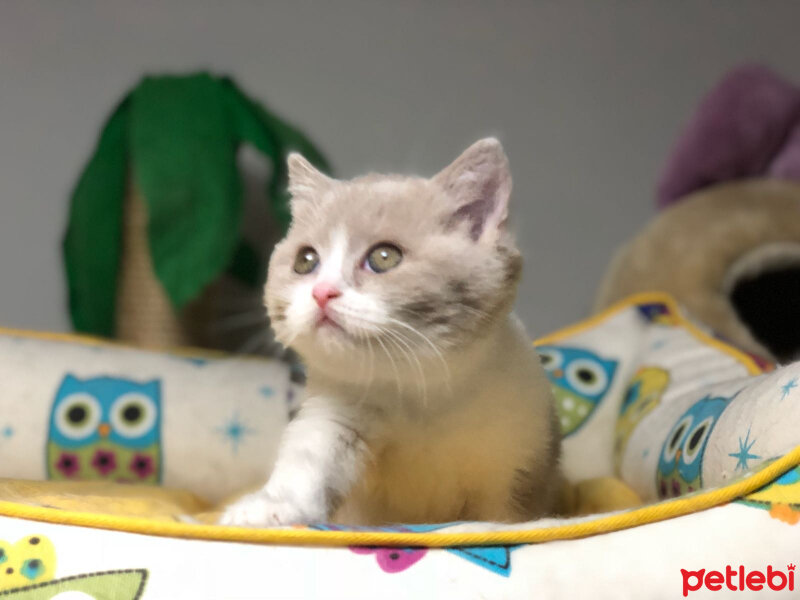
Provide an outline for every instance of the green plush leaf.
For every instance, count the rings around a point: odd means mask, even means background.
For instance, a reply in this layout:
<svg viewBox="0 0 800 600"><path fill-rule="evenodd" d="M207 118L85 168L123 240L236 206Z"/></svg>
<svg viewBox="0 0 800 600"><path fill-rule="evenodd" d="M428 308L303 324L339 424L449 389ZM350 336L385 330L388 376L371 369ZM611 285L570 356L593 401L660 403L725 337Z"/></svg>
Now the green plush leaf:
<svg viewBox="0 0 800 600"><path fill-rule="evenodd" d="M73 191L69 214L69 222L63 245L71 317L75 330L99 336L111 336L114 332L114 315L117 279L121 250L120 242L122 227L123 203L126 190L127 150L127 129L130 113L130 99L126 98L115 110L107 121L95 150Z"/></svg>
<svg viewBox="0 0 800 600"><path fill-rule="evenodd" d="M224 95L218 83L206 73L193 76L146 78L134 92L131 119L130 147L134 176L148 208L148 233L154 269L173 305L180 308L194 298L229 265L238 241L242 202L242 186L236 164L237 145Z"/></svg>
<svg viewBox="0 0 800 600"><path fill-rule="evenodd" d="M195 298L227 269L250 285L260 285L265 276L263 263L241 238L243 190L235 156L241 143L249 142L272 162L272 175L267 187L274 218L285 229L289 221L286 157L291 150L299 151L323 170L329 169L326 162L306 137L245 96L230 79L220 79L203 73L184 76L146 77L109 120L101 136L100 142L73 195L69 229L64 244L74 327L81 331L102 335L113 335L117 275L120 263L123 202L127 176L131 176L145 203L148 215L148 240L154 270L176 310Z"/></svg>
<svg viewBox="0 0 800 600"><path fill-rule="evenodd" d="M272 160L273 167L272 176L268 184L267 192L273 213L284 233L287 229L291 218L288 201L288 176L286 162L289 153L293 151L300 152L309 161L324 172L330 172L330 167L326 160L316 148L302 133L268 112L265 108L242 93L230 78L224 78L222 82L228 96L237 133L239 139L250 143Z"/></svg>

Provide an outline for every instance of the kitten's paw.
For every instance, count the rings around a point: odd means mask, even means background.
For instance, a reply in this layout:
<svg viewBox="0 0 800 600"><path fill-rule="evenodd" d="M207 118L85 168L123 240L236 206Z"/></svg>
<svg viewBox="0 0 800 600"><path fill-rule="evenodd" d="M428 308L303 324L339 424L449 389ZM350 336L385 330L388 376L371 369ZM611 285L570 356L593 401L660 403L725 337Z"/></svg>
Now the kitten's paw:
<svg viewBox="0 0 800 600"><path fill-rule="evenodd" d="M247 527L262 527L283 526L297 524L306 524L312 521L307 513L301 510L293 504L273 497L263 492L258 492L244 497L228 507L224 512L220 520L220 525Z"/></svg>

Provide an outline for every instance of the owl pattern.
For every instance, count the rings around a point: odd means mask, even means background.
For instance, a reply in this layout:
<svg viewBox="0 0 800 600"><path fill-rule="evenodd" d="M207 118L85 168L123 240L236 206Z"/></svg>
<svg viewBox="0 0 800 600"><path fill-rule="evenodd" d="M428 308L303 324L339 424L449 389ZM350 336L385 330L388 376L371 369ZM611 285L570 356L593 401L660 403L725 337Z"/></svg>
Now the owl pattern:
<svg viewBox="0 0 800 600"><path fill-rule="evenodd" d="M56 555L54 546L48 538L39 534L26 536L14 544L0 540L0 596L6 590L43 583L53 579L56 567Z"/></svg>
<svg viewBox="0 0 800 600"><path fill-rule="evenodd" d="M707 396L697 402L682 414L670 431L663 444L659 458L656 477L656 487L659 498L676 497L702 489L702 464L709 437L721 415L733 398Z"/></svg>
<svg viewBox="0 0 800 600"><path fill-rule="evenodd" d="M536 348L551 383L562 434L565 437L575 432L586 422L610 389L618 363L614 360L605 359L594 353L585 349L573 347L541 345Z"/></svg>
<svg viewBox="0 0 800 600"><path fill-rule="evenodd" d="M59 387L51 411L46 455L48 478L54 480L75 480L98 479L122 482L159 483L161 477L162 463L160 436L161 426L161 385L159 380L140 383L126 379L107 376L83 379L67 374Z"/></svg>
<svg viewBox="0 0 800 600"><path fill-rule="evenodd" d="M638 369L627 389L621 407L615 430L614 452L615 470L619 473L623 456L630 437L640 422L660 404L662 395L668 386L670 381L669 373L660 367L650 366L645 366Z"/></svg>

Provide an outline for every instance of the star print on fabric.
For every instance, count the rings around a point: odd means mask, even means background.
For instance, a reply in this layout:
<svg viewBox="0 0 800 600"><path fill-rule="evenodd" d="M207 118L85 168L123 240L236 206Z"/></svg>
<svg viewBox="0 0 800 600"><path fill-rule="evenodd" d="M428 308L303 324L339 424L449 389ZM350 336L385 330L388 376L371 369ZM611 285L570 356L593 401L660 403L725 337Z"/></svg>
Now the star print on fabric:
<svg viewBox="0 0 800 600"><path fill-rule="evenodd" d="M460 556L465 559L500 575L507 577L510 575L511 567L511 552L522 546L518 545L516 546L481 546L454 548L447 548L448 551Z"/></svg>
<svg viewBox="0 0 800 600"><path fill-rule="evenodd" d="M799 379L795 376L783 385L780 389L782 393L781 397L781 401L785 399L789 396L793 389L798 388L797 380Z"/></svg>
<svg viewBox="0 0 800 600"><path fill-rule="evenodd" d="M223 426L216 428L216 432L223 437L224 440L230 443L234 454L238 452L239 447L243 442L246 436L256 433L254 429L246 426L240 419L238 414L234 413L233 415Z"/></svg>
<svg viewBox="0 0 800 600"><path fill-rule="evenodd" d="M14 430L12 426L8 425L4 426L1 431L0 429L0 434L3 438L7 439L11 438L14 434Z"/></svg>
<svg viewBox="0 0 800 600"><path fill-rule="evenodd" d="M272 387L268 386L264 386L259 389L259 393L266 398L270 398L274 395L274 391Z"/></svg>
<svg viewBox="0 0 800 600"><path fill-rule="evenodd" d="M734 453L730 453L729 456L737 459L736 470L743 469L745 472L748 468L748 460L761 458L760 456L750 453L750 450L756 442L755 438L752 442L749 440L750 430L748 427L748 431L744 440L739 436L739 451Z"/></svg>

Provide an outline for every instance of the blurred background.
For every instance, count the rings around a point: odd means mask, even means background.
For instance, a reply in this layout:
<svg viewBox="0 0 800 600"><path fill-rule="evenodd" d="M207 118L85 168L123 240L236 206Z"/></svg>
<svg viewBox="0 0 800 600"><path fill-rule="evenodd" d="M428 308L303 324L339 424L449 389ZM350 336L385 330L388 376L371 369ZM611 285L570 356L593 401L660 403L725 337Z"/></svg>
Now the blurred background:
<svg viewBox="0 0 800 600"><path fill-rule="evenodd" d="M341 0L337 2L214 2L193 0L165 2L48 2L4 0L0 12L0 326L58 331L70 329L61 245L67 222L70 195L95 146L102 126L117 103L146 74L184 73L200 70L233 77L244 92L302 131L328 160L336 176L351 177L372 169L432 175L480 136L498 135L510 157L514 179L514 224L527 262L517 308L532 333L543 334L585 316L614 250L653 217L655 184L673 143L704 93L729 69L744 62L763 62L791 80L800 80L797 27L800 22L800 3L755 1L725 2L442 2Z"/></svg>

